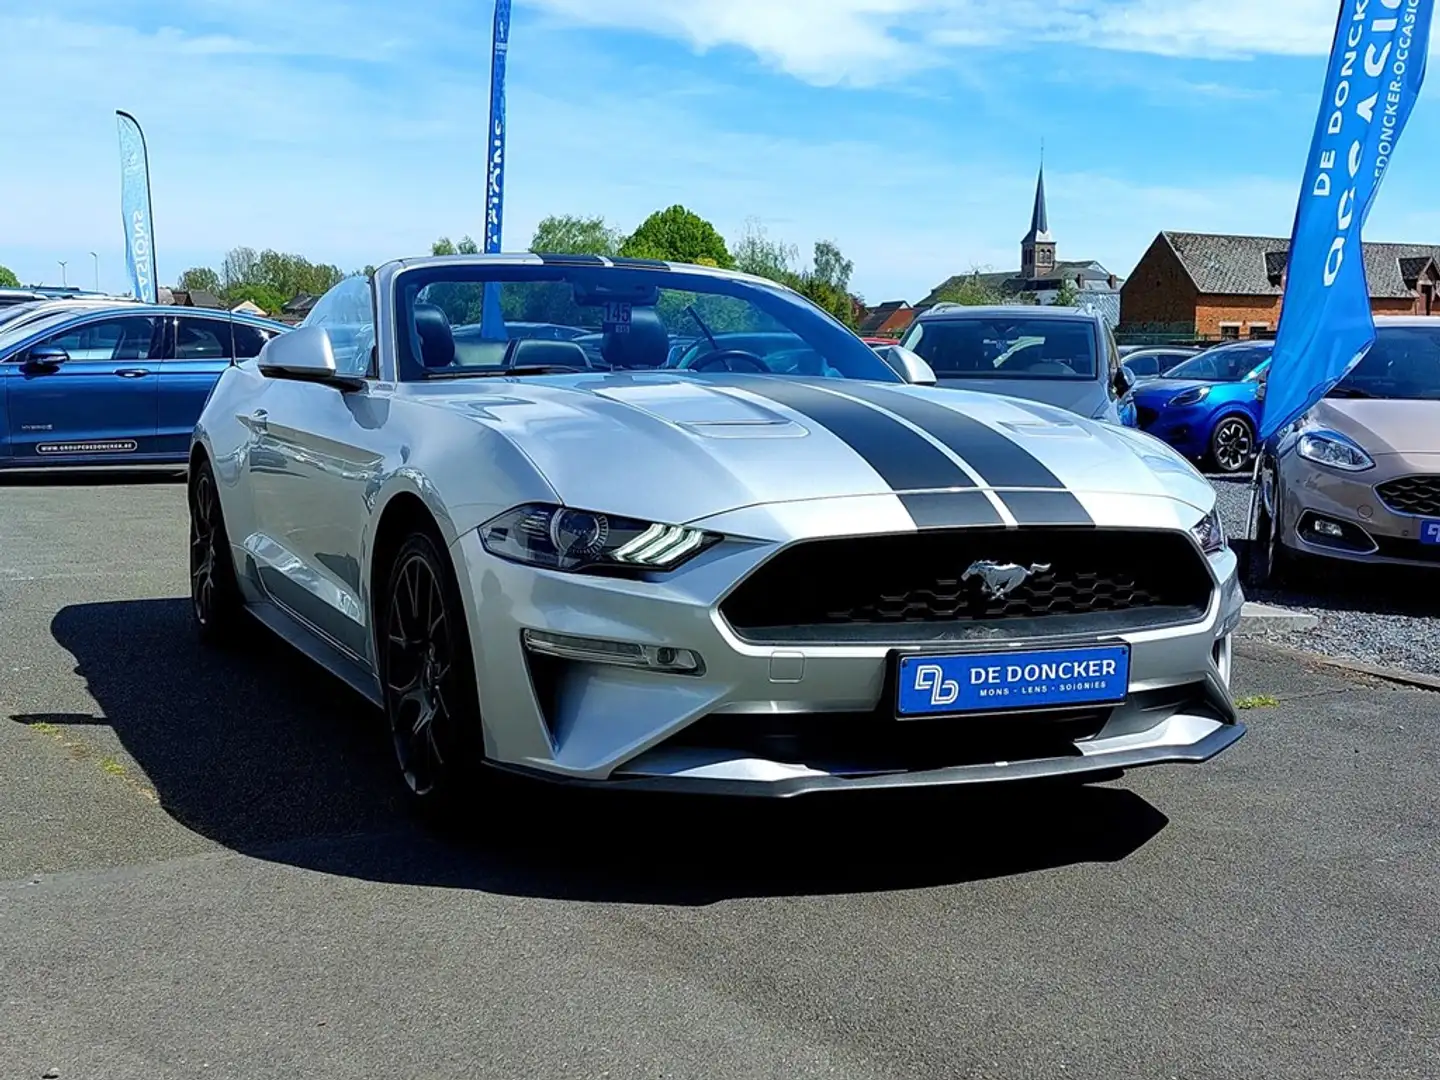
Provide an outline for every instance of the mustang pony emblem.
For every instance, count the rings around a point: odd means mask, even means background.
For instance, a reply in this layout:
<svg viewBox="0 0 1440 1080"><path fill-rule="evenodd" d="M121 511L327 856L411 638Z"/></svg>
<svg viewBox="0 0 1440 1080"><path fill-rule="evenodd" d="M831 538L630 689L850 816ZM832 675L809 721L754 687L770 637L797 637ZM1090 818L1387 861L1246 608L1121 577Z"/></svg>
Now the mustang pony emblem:
<svg viewBox="0 0 1440 1080"><path fill-rule="evenodd" d="M1034 564L1027 568L1011 563L1001 563L983 560L972 563L961 577L962 584L974 577L980 578L985 591L991 599L1002 599L1019 587L1031 576L1048 572L1051 568L1050 564Z"/></svg>

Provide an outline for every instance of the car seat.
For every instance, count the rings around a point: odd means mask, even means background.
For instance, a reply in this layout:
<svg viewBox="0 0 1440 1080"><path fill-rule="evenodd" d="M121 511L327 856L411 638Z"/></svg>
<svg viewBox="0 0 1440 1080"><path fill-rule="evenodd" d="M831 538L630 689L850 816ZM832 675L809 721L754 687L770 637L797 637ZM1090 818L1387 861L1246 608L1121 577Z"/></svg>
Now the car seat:
<svg viewBox="0 0 1440 1080"><path fill-rule="evenodd" d="M427 302L417 302L414 307L414 322L420 341L420 359L426 370L451 366L455 358L455 342L449 319L441 307Z"/></svg>
<svg viewBox="0 0 1440 1080"><path fill-rule="evenodd" d="M601 347L602 358L610 367L620 369L652 369L664 366L669 353L670 340L668 331L653 307L632 307L630 322L622 327L606 326Z"/></svg>

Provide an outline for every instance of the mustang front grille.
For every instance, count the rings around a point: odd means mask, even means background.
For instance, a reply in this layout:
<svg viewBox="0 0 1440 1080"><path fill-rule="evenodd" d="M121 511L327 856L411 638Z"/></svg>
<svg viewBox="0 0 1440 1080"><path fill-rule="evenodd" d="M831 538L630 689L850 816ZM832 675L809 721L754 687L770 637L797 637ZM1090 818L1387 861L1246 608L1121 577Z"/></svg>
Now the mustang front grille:
<svg viewBox="0 0 1440 1080"><path fill-rule="evenodd" d="M1398 478L1379 485L1376 490L1379 496L1388 508L1397 513L1424 516L1440 516L1440 475L1419 475Z"/></svg>
<svg viewBox="0 0 1440 1080"><path fill-rule="evenodd" d="M1079 632L1193 621L1208 611L1213 581L1197 549L1186 536L1175 532L1049 528L1015 530L964 530L811 541L794 545L759 567L723 603L720 611L738 635L750 641L809 639L861 640L876 635L905 639L904 629L923 632L1000 623L1018 630L1023 621L1039 621L1030 637L1059 632L1062 619Z"/></svg>

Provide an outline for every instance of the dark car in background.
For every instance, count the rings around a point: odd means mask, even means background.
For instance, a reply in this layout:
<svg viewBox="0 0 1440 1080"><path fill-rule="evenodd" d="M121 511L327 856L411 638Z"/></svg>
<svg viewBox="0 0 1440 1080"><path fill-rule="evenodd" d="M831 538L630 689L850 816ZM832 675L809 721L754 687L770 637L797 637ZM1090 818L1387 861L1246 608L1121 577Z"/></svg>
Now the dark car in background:
<svg viewBox="0 0 1440 1080"><path fill-rule="evenodd" d="M1175 367L1197 355L1201 350L1194 348L1170 347L1145 347L1131 350L1122 356L1122 364L1140 381L1164 376Z"/></svg>
<svg viewBox="0 0 1440 1080"><path fill-rule="evenodd" d="M1139 427L1161 439L1193 461L1203 462L1222 473L1239 473L1253 463L1259 419L1258 384L1274 348L1273 340L1215 346L1172 368L1164 377L1139 382L1135 390Z"/></svg>
<svg viewBox="0 0 1440 1080"><path fill-rule="evenodd" d="M1059 407L1089 418L1127 426L1137 425L1133 398L1134 376L1123 367L1112 333L1100 314L1074 308L1012 305L974 306L940 303L917 317L899 344L930 365L939 386L1001 394Z"/></svg>
<svg viewBox="0 0 1440 1080"><path fill-rule="evenodd" d="M266 342L290 328L282 323L235 313L120 302L112 305L66 304L38 318L0 323L0 469L185 464L195 422L219 375L231 362L256 356Z"/></svg>

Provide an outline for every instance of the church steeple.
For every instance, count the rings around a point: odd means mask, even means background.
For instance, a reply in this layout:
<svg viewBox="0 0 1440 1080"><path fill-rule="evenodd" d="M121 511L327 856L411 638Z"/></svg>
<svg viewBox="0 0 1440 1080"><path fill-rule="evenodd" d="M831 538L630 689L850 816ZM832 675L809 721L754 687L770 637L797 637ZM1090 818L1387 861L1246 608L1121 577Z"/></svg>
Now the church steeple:
<svg viewBox="0 0 1440 1080"><path fill-rule="evenodd" d="M1021 276L1026 279L1046 278L1053 274L1056 266L1056 245L1048 230L1048 211L1044 183L1043 156L1038 177L1030 230L1022 241L1022 265Z"/></svg>

